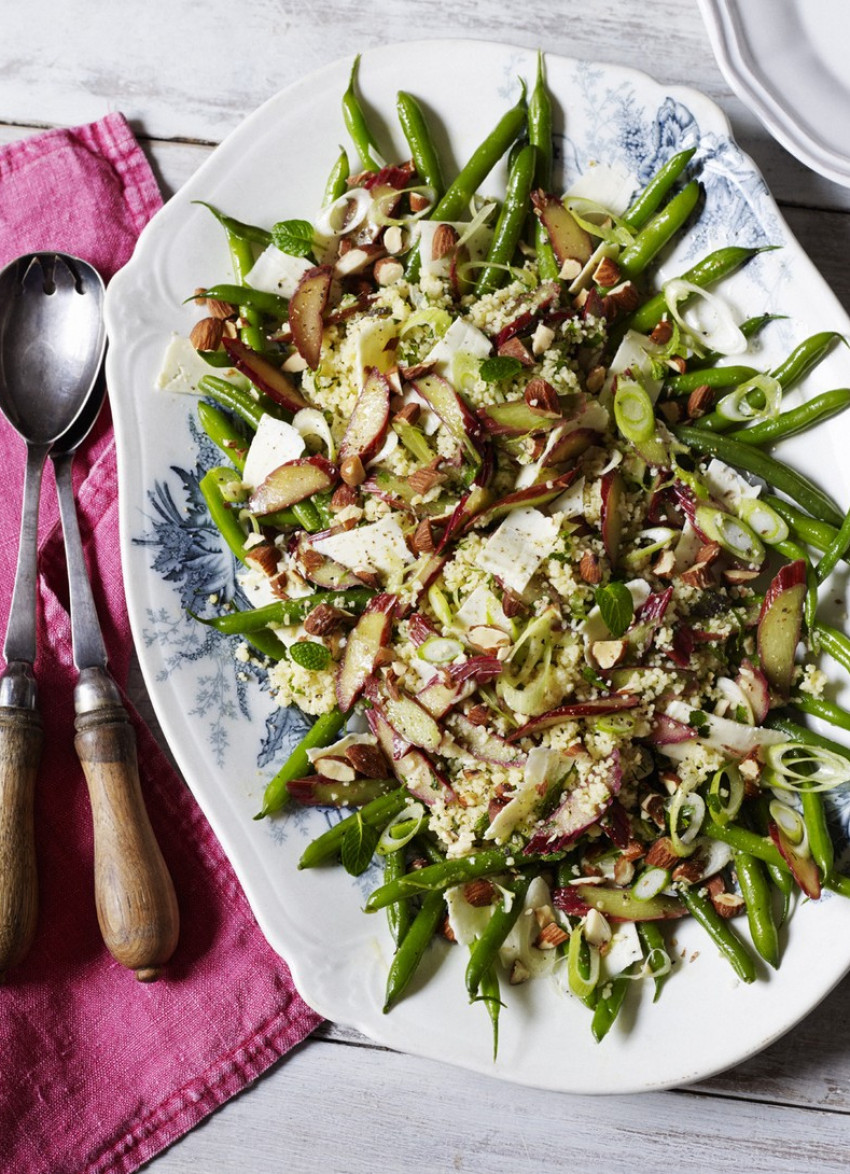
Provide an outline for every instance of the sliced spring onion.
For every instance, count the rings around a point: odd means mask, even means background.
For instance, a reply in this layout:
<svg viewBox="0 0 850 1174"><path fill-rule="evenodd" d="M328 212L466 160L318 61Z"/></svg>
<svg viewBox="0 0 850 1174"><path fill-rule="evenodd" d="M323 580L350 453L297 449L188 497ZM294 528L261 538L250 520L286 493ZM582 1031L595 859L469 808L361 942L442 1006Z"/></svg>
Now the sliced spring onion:
<svg viewBox="0 0 850 1174"><path fill-rule="evenodd" d="M445 627L451 627L454 622L454 616L450 605L448 599L445 594L436 584L432 584L428 589L428 599L432 610L435 614L440 622Z"/></svg>
<svg viewBox="0 0 850 1174"><path fill-rule="evenodd" d="M633 243L635 234L618 218L597 202L586 197L570 196L564 202L579 226L591 235L611 243L627 247Z"/></svg>
<svg viewBox="0 0 850 1174"><path fill-rule="evenodd" d="M699 834L706 814L706 804L699 794L680 787L673 797L669 810L670 837L673 848L677 855L686 856L691 854L695 847L694 842Z"/></svg>
<svg viewBox="0 0 850 1174"><path fill-rule="evenodd" d="M407 805L390 823L384 830L378 842L376 850L379 855L387 855L401 849L416 835L423 829L427 822L427 815L423 804L415 802Z"/></svg>
<svg viewBox="0 0 850 1174"><path fill-rule="evenodd" d="M619 713L614 713L598 717L594 724L596 730L618 737L625 737L633 734L639 720L633 713L624 711Z"/></svg>
<svg viewBox="0 0 850 1174"><path fill-rule="evenodd" d="M786 541L790 532L787 523L770 505L758 498L743 498L738 508L738 515L762 541L770 545L774 545Z"/></svg>
<svg viewBox="0 0 850 1174"><path fill-rule="evenodd" d="M417 656L431 664L446 664L456 659L463 651L463 646L459 640L452 638L433 636L423 642L417 651Z"/></svg>
<svg viewBox="0 0 850 1174"><path fill-rule="evenodd" d="M568 982L570 991L579 998L584 999L591 995L599 980L600 964L599 951L585 942L583 925L579 925L570 933L567 961Z"/></svg>
<svg viewBox="0 0 850 1174"><path fill-rule="evenodd" d="M309 436L314 436L319 438L325 446L328 458L331 462L335 462L336 450L330 428L322 412L314 408L304 408L297 412L292 419L292 424L305 440Z"/></svg>
<svg viewBox="0 0 850 1174"><path fill-rule="evenodd" d="M674 541L681 537L681 531L659 526L646 529L638 533L634 538L635 545L634 549L630 550L622 557L621 561L625 566L634 567L667 547Z"/></svg>
<svg viewBox="0 0 850 1174"><path fill-rule="evenodd" d="M778 380L768 375L760 374L741 384L717 403L716 410L718 415L726 420L737 422L750 422L773 418L779 413L782 396L782 388Z"/></svg>
<svg viewBox="0 0 850 1174"><path fill-rule="evenodd" d="M747 350L747 339L734 320L729 306L715 294L681 278L674 278L663 285L663 295L671 316L701 354L706 349L725 355L740 354ZM679 306L695 298L698 304L689 308L690 320L684 316Z"/></svg>
<svg viewBox="0 0 850 1174"><path fill-rule="evenodd" d="M783 833L798 855L807 856L809 851L805 824L801 814L784 802L774 799L769 804L769 813L771 817Z"/></svg>
<svg viewBox="0 0 850 1174"><path fill-rule="evenodd" d="M496 202L489 202L481 205L479 209L475 211L473 217L460 236L457 243L457 248L463 245L475 235L478 231L490 218L497 208Z"/></svg>
<svg viewBox="0 0 850 1174"><path fill-rule="evenodd" d="M850 763L846 758L827 748L791 742L784 742L767 747L765 754L765 762L767 769L767 781L770 786L785 790L802 791L826 791L850 781Z"/></svg>
<svg viewBox="0 0 850 1174"><path fill-rule="evenodd" d="M400 326L399 333L401 337L422 326L428 326L435 337L440 338L445 334L452 322L451 317L446 310L436 307L421 307L409 315Z"/></svg>
<svg viewBox="0 0 850 1174"><path fill-rule="evenodd" d="M650 867L643 871L632 886L632 894L635 899L641 901L648 900L661 894L668 886L670 882L670 875L666 870L659 867Z"/></svg>
<svg viewBox="0 0 850 1174"><path fill-rule="evenodd" d="M614 413L617 426L622 436L628 441L637 444L647 441L655 434L656 423L652 401L646 390L636 380L618 379L614 402Z"/></svg>
<svg viewBox="0 0 850 1174"><path fill-rule="evenodd" d="M701 504L696 508L696 524L709 540L717 542L722 548L735 557L748 563L760 565L765 557L764 545L747 523L720 509L709 505Z"/></svg>
<svg viewBox="0 0 850 1174"><path fill-rule="evenodd" d="M362 188L354 188L344 193L319 213L316 220L316 229L322 236L335 236L345 232L350 232L361 224L368 214L372 204L372 198L369 192Z"/></svg>
<svg viewBox="0 0 850 1174"><path fill-rule="evenodd" d="M709 788L708 807L712 820L718 824L725 825L737 815L744 798L744 783L736 764L728 763L714 774Z"/></svg>

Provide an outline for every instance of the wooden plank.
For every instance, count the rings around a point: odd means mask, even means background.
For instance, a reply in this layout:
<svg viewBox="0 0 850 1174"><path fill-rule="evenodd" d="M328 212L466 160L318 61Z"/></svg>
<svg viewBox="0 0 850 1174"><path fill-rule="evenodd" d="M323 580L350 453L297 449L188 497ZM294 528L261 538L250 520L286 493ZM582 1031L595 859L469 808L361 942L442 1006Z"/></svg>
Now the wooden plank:
<svg viewBox="0 0 850 1174"><path fill-rule="evenodd" d="M251 1170L285 1170L306 1174L343 1170L348 1174L378 1174L406 1170L435 1172L465 1170L483 1174L550 1174L554 1169L600 1170L626 1174L673 1169L679 1174L741 1174L796 1174L811 1168L822 1174L847 1174L846 1118L842 1114L730 1101L689 1092L592 1099L506 1085L431 1062L368 1049L311 1040L254 1085L249 1096L240 1097L152 1163L153 1174L246 1169L246 1138L251 1152Z"/></svg>

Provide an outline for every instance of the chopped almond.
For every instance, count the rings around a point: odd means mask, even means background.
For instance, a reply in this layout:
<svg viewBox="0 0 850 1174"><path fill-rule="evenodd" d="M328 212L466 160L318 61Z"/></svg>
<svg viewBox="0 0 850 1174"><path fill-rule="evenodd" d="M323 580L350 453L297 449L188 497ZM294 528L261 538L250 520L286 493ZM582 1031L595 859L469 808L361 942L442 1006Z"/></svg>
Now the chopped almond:
<svg viewBox="0 0 850 1174"><path fill-rule="evenodd" d="M701 417L711 410L714 402L714 393L710 386L706 384L702 384L695 389L690 395L687 402L687 415L692 419L696 419Z"/></svg>
<svg viewBox="0 0 850 1174"><path fill-rule="evenodd" d="M495 895L495 890L493 884L485 878L479 878L465 884L463 888L463 895L468 904L477 908L492 905Z"/></svg>
<svg viewBox="0 0 850 1174"><path fill-rule="evenodd" d="M587 583L591 585L596 585L600 583L602 578L602 572L598 556L593 551L586 551L583 555L579 567L579 573L581 578Z"/></svg>
<svg viewBox="0 0 850 1174"><path fill-rule="evenodd" d="M345 755L358 774L366 778L385 778L390 776L390 770L383 752L378 746L362 743L355 743L347 748Z"/></svg>
<svg viewBox="0 0 850 1174"><path fill-rule="evenodd" d="M651 867L658 867L668 871L680 863L680 857L673 851L671 839L665 835L656 840L651 846L645 858L646 864Z"/></svg>
<svg viewBox="0 0 850 1174"><path fill-rule="evenodd" d="M500 345L498 349L498 355L502 357L509 357L517 359L524 367L530 367L534 365L534 358L518 337L511 337Z"/></svg>

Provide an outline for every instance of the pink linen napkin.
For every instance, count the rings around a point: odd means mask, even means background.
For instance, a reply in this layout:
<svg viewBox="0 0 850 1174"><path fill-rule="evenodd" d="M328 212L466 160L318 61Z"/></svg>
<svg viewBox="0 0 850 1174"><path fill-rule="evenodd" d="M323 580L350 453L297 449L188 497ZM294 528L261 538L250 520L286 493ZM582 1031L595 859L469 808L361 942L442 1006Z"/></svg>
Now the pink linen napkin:
<svg viewBox="0 0 850 1174"><path fill-rule="evenodd" d="M40 607L36 671L46 736L35 805L41 911L33 949L0 989L0 1168L20 1174L125 1174L147 1161L250 1082L320 1022L295 992L288 968L264 941L223 851L190 794L131 707L138 739L142 784L154 829L175 883L181 915L180 943L163 979L145 986L111 959L101 941L94 908L91 816L85 784L73 747L73 671L65 566L52 473L44 477L39 532ZM108 278L129 259L138 233L161 203L154 177L123 116L112 114L88 127L51 131L0 150L0 268L25 251L56 249L82 256ZM118 547L117 482L113 435L107 409L76 464L80 521L113 675L125 685L132 649ZM0 494L0 626L8 616L17 550L25 446L0 417Z"/></svg>

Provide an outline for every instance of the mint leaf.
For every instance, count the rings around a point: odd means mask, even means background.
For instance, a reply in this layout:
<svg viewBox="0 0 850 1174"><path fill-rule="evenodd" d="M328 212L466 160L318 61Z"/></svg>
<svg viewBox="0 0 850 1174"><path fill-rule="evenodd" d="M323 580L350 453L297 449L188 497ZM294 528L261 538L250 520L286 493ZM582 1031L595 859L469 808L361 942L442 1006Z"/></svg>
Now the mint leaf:
<svg viewBox="0 0 850 1174"><path fill-rule="evenodd" d="M614 638L619 638L624 634L630 625L634 614L634 606L631 594L624 583L612 580L607 586L601 587L595 592L595 602L609 631Z"/></svg>
<svg viewBox="0 0 850 1174"><path fill-rule="evenodd" d="M329 649L320 643L312 641L299 641L290 646L289 651L291 660L307 671L317 671L327 668L331 661L331 654Z"/></svg>
<svg viewBox="0 0 850 1174"><path fill-rule="evenodd" d="M314 230L312 225L307 221L295 219L276 223L272 229L272 239L275 246L283 252L296 257L307 257L313 252Z"/></svg>
<svg viewBox="0 0 850 1174"><path fill-rule="evenodd" d="M344 868L350 875L359 876L368 868L380 838L380 829L366 824L358 811L357 817L347 829L341 845L341 861Z"/></svg>
<svg viewBox="0 0 850 1174"><path fill-rule="evenodd" d="M519 359L509 356L496 356L482 361L479 368L480 377L488 382L495 382L512 378L521 370L523 365Z"/></svg>

